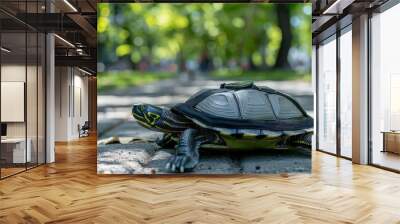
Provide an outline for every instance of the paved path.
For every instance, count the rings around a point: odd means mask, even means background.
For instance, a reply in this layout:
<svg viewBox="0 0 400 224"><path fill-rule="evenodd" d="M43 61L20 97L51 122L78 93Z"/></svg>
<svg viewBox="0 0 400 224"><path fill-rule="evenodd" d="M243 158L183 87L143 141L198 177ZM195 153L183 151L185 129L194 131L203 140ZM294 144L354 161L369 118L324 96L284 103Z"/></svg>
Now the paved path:
<svg viewBox="0 0 400 224"><path fill-rule="evenodd" d="M99 94L98 99L98 137L99 141L98 154L98 172L103 173L163 173L166 160L174 150L160 149L151 142L161 135L148 130L138 125L130 115L131 107L134 103L146 103L169 107L179 102L183 102L194 93L204 88L217 88L223 81L200 79L189 81L181 79L172 79L138 87L112 91ZM202 153L201 162L194 172L199 173L247 173L304 172L310 170L310 158L308 154L294 152L290 153L280 152L245 153L207 152ZM303 82L284 81L280 82L270 81L262 81L255 84L262 86L267 86L290 94L296 98L312 116L313 102L311 84ZM112 137L118 137L117 144L101 144ZM145 138L148 142L142 142Z"/></svg>

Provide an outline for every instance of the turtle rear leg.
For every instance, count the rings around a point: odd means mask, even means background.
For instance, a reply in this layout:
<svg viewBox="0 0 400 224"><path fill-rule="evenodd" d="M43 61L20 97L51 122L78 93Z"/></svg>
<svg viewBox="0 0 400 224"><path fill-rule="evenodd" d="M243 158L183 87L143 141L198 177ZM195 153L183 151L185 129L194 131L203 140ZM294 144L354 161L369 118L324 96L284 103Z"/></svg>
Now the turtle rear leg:
<svg viewBox="0 0 400 224"><path fill-rule="evenodd" d="M183 172L188 169L192 169L198 164L199 160L199 149L201 145L209 142L213 141L214 137L209 133L202 133L198 130L189 128L184 131L181 135L179 141L177 151L175 156L171 156L165 168L173 172Z"/></svg>
<svg viewBox="0 0 400 224"><path fill-rule="evenodd" d="M162 137L156 140L156 144L162 148L164 148L168 149L173 148L177 145L177 141L178 137L174 134L170 133L165 133Z"/></svg>

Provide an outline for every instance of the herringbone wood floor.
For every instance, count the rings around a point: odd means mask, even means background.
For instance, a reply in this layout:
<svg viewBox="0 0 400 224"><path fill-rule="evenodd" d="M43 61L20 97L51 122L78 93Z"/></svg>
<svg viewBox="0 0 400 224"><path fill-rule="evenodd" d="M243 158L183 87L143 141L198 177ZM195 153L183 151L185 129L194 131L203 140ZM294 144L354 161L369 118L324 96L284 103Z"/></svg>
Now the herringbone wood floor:
<svg viewBox="0 0 400 224"><path fill-rule="evenodd" d="M371 167L354 165L348 161L318 152L313 154L313 174L253 176L201 176L171 177L100 176L96 175L96 141L93 136L77 142L57 145L57 163L40 167L7 179L0 181L0 223L174 223L353 223L400 223L400 175Z"/></svg>

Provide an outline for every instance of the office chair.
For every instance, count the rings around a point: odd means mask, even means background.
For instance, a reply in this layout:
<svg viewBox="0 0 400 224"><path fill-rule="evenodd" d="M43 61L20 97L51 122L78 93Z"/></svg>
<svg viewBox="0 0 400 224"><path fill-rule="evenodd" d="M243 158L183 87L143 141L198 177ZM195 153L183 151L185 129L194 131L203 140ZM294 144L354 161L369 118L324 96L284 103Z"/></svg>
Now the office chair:
<svg viewBox="0 0 400 224"><path fill-rule="evenodd" d="M89 134L90 125L89 121L85 121L85 122L82 126L81 128L79 124L78 126L79 136L79 138L83 137L87 137Z"/></svg>

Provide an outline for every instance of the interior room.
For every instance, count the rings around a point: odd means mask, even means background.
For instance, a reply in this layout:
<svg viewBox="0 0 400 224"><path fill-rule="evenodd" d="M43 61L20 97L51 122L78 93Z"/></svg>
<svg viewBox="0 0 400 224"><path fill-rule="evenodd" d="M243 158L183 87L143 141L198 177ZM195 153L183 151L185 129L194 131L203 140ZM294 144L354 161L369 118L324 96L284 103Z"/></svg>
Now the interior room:
<svg viewBox="0 0 400 224"><path fill-rule="evenodd" d="M400 146L398 137L399 119L398 101L396 95L399 90L398 74L399 70L395 55L399 51L397 41L399 33L392 28L399 18L399 5L389 3L380 3L365 12L370 16L365 22L369 24L365 30L353 30L355 16L344 10L343 15L334 22L326 26L320 25L319 29L314 31L314 40L317 64L316 76L317 82L316 88L319 93L316 100L318 113L317 124L317 150L341 157L359 163L359 158L351 158L355 155L360 156L358 152L354 151L352 134L354 130L352 124L357 113L351 110L354 106L358 107L357 102L353 103L355 93L360 87L366 91L362 93L365 120L363 121L365 130L364 137L366 142L370 142L370 145L366 145L365 154L363 163L398 172L400 163L398 150ZM365 79L355 77L354 72L359 68L354 68L356 54L363 54L365 61L360 61L367 66ZM354 39L354 31L358 35L363 34L365 39L364 47L365 51L355 52L351 50L357 48L361 41ZM320 17L316 22L324 18Z"/></svg>
<svg viewBox="0 0 400 224"><path fill-rule="evenodd" d="M400 33L392 29L400 18L400 5L397 5L381 13L376 13L372 15L371 22L371 31L372 35L371 44L371 51L373 52L371 60L371 115L371 133L372 149L371 162L376 165L386 167L391 169L400 170L400 102L397 97L400 93L400 66L396 60L396 56L400 50L400 46L396 42L400 37Z"/></svg>
<svg viewBox="0 0 400 224"><path fill-rule="evenodd" d="M97 11L96 3L105 2L121 3L128 1L110 0L1 0L0 5L0 112L1 133L0 156L0 223L386 223L400 223L400 195L400 105L397 96L400 91L400 64L398 60L400 33L398 26L400 19L400 3L396 0L368 0L364 1L342 0L285 1L312 4L312 29L313 69L312 79L314 95L314 129L312 157L312 172L308 174L285 173L266 175L220 175L211 177L207 175L157 176L97 175L97 133L103 130L97 130L97 47L96 43ZM110 123L105 128L112 129L114 124ZM130 99L117 98L126 102Z"/></svg>
<svg viewBox="0 0 400 224"><path fill-rule="evenodd" d="M84 29L82 23L89 29L86 18L90 19L90 15L85 17L75 14L62 20L60 12L75 13L77 9L59 1L19 1L2 1L0 5L0 36L1 54L0 58L1 106L0 180L55 160L55 143L62 144L95 134L96 126L96 90L95 63L94 58L95 52L91 46L95 44ZM79 5L79 9L89 12L95 10L93 6L86 2ZM48 32L55 32L50 37Z"/></svg>

